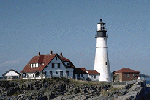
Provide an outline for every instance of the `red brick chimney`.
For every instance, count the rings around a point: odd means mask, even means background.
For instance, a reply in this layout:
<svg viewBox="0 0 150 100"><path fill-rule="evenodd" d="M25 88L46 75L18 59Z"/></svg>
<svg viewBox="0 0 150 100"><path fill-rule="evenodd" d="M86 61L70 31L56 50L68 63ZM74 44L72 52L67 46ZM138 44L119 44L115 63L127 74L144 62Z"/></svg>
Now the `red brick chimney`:
<svg viewBox="0 0 150 100"><path fill-rule="evenodd" d="M40 56L40 52L38 52L38 56Z"/></svg>
<svg viewBox="0 0 150 100"><path fill-rule="evenodd" d="M52 49L50 52L50 55L54 54L53 53Z"/></svg>

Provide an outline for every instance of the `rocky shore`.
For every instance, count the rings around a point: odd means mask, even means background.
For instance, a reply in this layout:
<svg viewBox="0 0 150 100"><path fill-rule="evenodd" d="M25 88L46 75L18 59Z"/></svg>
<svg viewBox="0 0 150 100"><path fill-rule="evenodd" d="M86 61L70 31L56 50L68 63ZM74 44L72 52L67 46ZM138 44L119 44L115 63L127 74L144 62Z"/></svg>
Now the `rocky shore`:
<svg viewBox="0 0 150 100"><path fill-rule="evenodd" d="M51 78L53 79L34 80L9 80L11 81L4 80L0 80L0 100L46 100L146 100L150 99L150 91L149 87L146 87L145 84L144 85L142 81L132 81L127 83L124 87L120 88L113 88L113 87L112 83L97 82L93 82L81 81L72 79L58 78Z"/></svg>

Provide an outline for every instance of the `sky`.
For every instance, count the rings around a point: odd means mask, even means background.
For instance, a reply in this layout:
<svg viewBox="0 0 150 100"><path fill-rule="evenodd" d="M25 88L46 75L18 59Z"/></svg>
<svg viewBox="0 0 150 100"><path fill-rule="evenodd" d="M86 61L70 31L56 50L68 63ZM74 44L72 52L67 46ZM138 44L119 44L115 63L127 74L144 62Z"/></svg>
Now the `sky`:
<svg viewBox="0 0 150 100"><path fill-rule="evenodd" d="M102 18L106 25L108 37L107 41L108 49L108 53L110 64L110 68L111 72L123 68L130 68L134 70L140 71L140 73L150 75L150 0L0 0L0 76L11 68L20 72L33 56L38 55L38 51L42 54L49 54L51 49L54 53L58 53L62 52L63 56L71 60L77 68L83 67L87 69L94 69L94 64L96 45L96 41L95 37L97 24Z"/></svg>

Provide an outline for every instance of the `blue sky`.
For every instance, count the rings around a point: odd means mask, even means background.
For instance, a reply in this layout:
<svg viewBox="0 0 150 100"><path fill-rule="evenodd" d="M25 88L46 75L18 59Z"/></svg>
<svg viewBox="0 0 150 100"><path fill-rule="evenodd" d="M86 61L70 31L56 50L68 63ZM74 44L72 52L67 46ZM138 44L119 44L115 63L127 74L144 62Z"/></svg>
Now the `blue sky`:
<svg viewBox="0 0 150 100"><path fill-rule="evenodd" d="M142 73L150 75L150 44L150 1L148 0L84 0L0 0L0 76L5 72L10 69L16 70L20 72L28 62L33 56L38 54L39 50L43 54L49 54L52 49L54 53L58 53L62 52L64 56L72 61L76 67L84 67L87 69L94 69L94 62L96 39L95 40L96 29L96 25L99 21L99 19L103 19L106 24L108 36L108 51L110 63L111 71L118 70L122 68L129 68L140 71Z"/></svg>

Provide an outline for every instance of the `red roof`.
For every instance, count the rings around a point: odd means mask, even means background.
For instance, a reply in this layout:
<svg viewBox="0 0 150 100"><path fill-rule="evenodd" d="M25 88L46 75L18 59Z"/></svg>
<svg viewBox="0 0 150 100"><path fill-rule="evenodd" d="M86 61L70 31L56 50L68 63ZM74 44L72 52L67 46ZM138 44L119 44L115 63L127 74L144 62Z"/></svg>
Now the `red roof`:
<svg viewBox="0 0 150 100"><path fill-rule="evenodd" d="M64 58L66 57L58 56L62 59L61 60L65 61L69 61L71 60Z"/></svg>
<svg viewBox="0 0 150 100"><path fill-rule="evenodd" d="M52 55L49 54L47 55L42 55L34 56L28 63L21 72L21 73L25 72L29 72L42 71L51 61L52 60L53 60L56 55L63 61L69 61L70 63L70 60L65 58L66 57L62 57L57 54L50 54ZM34 63L40 63L40 65L38 67L34 67L33 69L33 67L31 68L30 64L34 64L32 63L36 64ZM70 66L67 66L67 68L74 68L74 64L73 66L72 62ZM43 62L44 64L43 66L42 64ZM61 59L62 58L64 59Z"/></svg>
<svg viewBox="0 0 150 100"><path fill-rule="evenodd" d="M88 72L88 74L93 75L94 75L101 74L95 70L87 70Z"/></svg>
<svg viewBox="0 0 150 100"><path fill-rule="evenodd" d="M69 61L71 60L64 58L66 57L60 56L59 56L62 61L65 62L70 62L70 65L65 67L68 68L75 68L75 67L72 62Z"/></svg>
<svg viewBox="0 0 150 100"><path fill-rule="evenodd" d="M141 73L138 71L132 70L129 68L123 68L120 70L114 72L117 73Z"/></svg>
<svg viewBox="0 0 150 100"><path fill-rule="evenodd" d="M74 70L75 74L87 74L86 71L86 69L84 68L75 68Z"/></svg>

